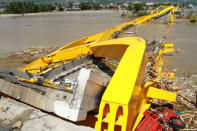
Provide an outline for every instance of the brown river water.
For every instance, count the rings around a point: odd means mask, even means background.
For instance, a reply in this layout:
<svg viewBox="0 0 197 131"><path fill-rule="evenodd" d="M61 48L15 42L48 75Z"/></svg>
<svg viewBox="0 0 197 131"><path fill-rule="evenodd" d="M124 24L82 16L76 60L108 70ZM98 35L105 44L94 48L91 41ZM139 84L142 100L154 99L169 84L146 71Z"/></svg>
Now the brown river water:
<svg viewBox="0 0 197 131"><path fill-rule="evenodd" d="M183 22L178 22L177 24L169 26L170 25L151 23L142 25L138 27L135 36L140 36L145 39L152 40L156 39L157 40L161 39L162 37L166 37L167 43L174 43L175 45L175 52L173 56L169 56L165 57L165 62L167 66L168 69L176 69L178 75L188 72L193 74L197 74L197 24L191 23L189 21L185 21Z"/></svg>
<svg viewBox="0 0 197 131"><path fill-rule="evenodd" d="M40 46L62 46L68 43L82 38L83 37L101 32L109 28L130 20L121 18L120 15L121 13L117 11L87 11L85 12L80 12L66 13L63 15L35 16L15 17L0 17L0 57L4 57L8 55L12 52L20 51L33 46L37 47ZM162 37L166 37L167 41L176 45L174 50L178 49L179 53L175 53L173 57L166 57L165 63L168 65L168 69L173 69L178 68L177 73L180 74L185 72L189 72L193 74L197 74L197 24L193 24L185 21L186 22L180 22L172 26L168 26L163 24L153 23L147 23L140 26L135 29L136 33L131 36L139 36L145 39L150 40L156 39L157 40L161 39Z"/></svg>

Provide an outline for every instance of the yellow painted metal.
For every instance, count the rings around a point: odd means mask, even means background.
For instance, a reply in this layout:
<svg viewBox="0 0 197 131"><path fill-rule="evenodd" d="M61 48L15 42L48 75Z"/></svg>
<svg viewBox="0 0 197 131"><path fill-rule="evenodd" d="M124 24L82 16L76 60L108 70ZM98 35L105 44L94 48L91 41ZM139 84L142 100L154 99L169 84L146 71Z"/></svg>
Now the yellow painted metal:
<svg viewBox="0 0 197 131"><path fill-rule="evenodd" d="M170 25L176 24L175 23L175 15L174 11L176 8L175 9L171 11L170 22L169 20Z"/></svg>
<svg viewBox="0 0 197 131"><path fill-rule="evenodd" d="M143 101L141 103L141 108L139 109L142 109L138 112L140 113L138 114L133 127L132 130L133 131L135 131L136 128L141 121L144 116L144 114L143 114L146 110L150 108L152 101L150 98L145 98L147 99L143 99Z"/></svg>
<svg viewBox="0 0 197 131"><path fill-rule="evenodd" d="M107 40L112 36L114 32L118 31L118 28L116 27L112 27L114 28L111 28L105 31L96 41L97 42L99 42Z"/></svg>
<svg viewBox="0 0 197 131"><path fill-rule="evenodd" d="M75 58L78 58L79 57L88 55L90 53L91 55L91 53L88 47L83 45L81 46L70 48L66 50L60 51L57 53L53 53L52 55L40 58L35 61L34 61L31 63L23 67L20 71L25 71L23 72L27 71L31 73L35 73L38 74L48 66L50 67L49 64L59 62L65 61L65 62ZM55 67L55 65L52 67L51 68Z"/></svg>
<svg viewBox="0 0 197 131"><path fill-rule="evenodd" d="M148 92L146 96L149 97L163 100L170 101L174 101L172 102L176 101L176 93L171 92L155 88L156 87L149 87Z"/></svg>
<svg viewBox="0 0 197 131"><path fill-rule="evenodd" d="M162 75L163 76L170 79L174 79L175 77L175 73L169 72L171 73L167 72L169 73L163 72Z"/></svg>
<svg viewBox="0 0 197 131"><path fill-rule="evenodd" d="M129 46L124 54L123 58L122 58L120 63L106 90L104 94L102 99L106 101L109 101L117 103L128 104L130 100L133 90L132 86L133 87L134 87L137 81L136 78L137 80L138 73L140 69L140 66L146 66L141 64L144 56L145 44L145 42L135 41L134 40L133 45ZM112 92L116 92L117 93L112 93ZM140 81L142 82L140 78Z"/></svg>
<svg viewBox="0 0 197 131"><path fill-rule="evenodd" d="M43 86L55 88L59 88L57 87L56 86L56 85L50 81L44 80L43 85ZM34 84L36 84L35 80L32 78L28 80L27 79L19 78L18 79L19 81L26 82Z"/></svg>
<svg viewBox="0 0 197 131"><path fill-rule="evenodd" d="M142 96L143 100L141 103L141 107L142 106L139 111L139 113L137 117L134 125L132 129L132 131L134 131L142 119L144 115L142 114L148 109L149 109L150 106L152 102L152 99L151 98L161 99L162 100L175 101L176 99L176 93L174 93L163 90L155 88L156 87L156 83L151 81L147 81L144 85L142 89L142 93L141 93L143 97ZM161 78L157 78L156 81L160 79Z"/></svg>
<svg viewBox="0 0 197 131"><path fill-rule="evenodd" d="M93 42L99 38L97 37L99 37L105 32L102 32L88 37L83 38L74 42L68 44L62 47L56 51L52 53L49 55L47 56L51 56L58 53L59 51L63 51L63 50L75 47L80 46Z"/></svg>
<svg viewBox="0 0 197 131"><path fill-rule="evenodd" d="M171 53L174 52L174 48L171 48L175 45L173 44L166 44L166 41L163 41L162 44L162 46L158 54L156 60L155 58L155 63L153 67L153 68L156 72L158 76L159 77L161 78L162 76L166 76L164 77L168 76L168 78L174 78L174 74L172 73L163 73L162 70L164 61L164 57L163 55L167 53Z"/></svg>
<svg viewBox="0 0 197 131"><path fill-rule="evenodd" d="M138 102L142 101L140 93L141 93L141 88L144 70L145 70L145 65L147 58L145 52L145 46L146 46L144 41L138 41L136 42L135 42L127 48L121 60L119 65L116 70L116 71L109 84L103 95L101 103L99 109L99 113L97 117L98 121L96 123L95 129L99 131L102 130L107 129L105 130L112 131L116 129L114 128L121 128L122 131L130 131L132 128L135 119L138 113L140 106ZM104 126L107 124L107 127Z"/></svg>
<svg viewBox="0 0 197 131"><path fill-rule="evenodd" d="M163 50L163 54L167 53L171 53L174 52L174 48L166 48Z"/></svg>
<svg viewBox="0 0 197 131"><path fill-rule="evenodd" d="M177 9L173 6L160 6L157 8L152 12L151 11L151 16L152 14L154 18L155 16L153 15L157 15L158 16L164 14L166 12L170 11L171 15L170 14L170 19L169 23L170 25L174 24L175 20L174 21L175 17L174 10L175 10ZM161 10L163 11L158 11L162 8L165 8L163 9Z"/></svg>
<svg viewBox="0 0 197 131"><path fill-rule="evenodd" d="M139 43L139 41L145 42L144 41L142 38L138 37L127 37L125 38L113 39L97 43L93 44L95 43L90 44L91 51L92 51L95 56L99 57L103 57L115 59L121 59L124 53L128 46L133 44L134 43Z"/></svg>
<svg viewBox="0 0 197 131"><path fill-rule="evenodd" d="M174 44L164 44L164 47L167 48L174 47Z"/></svg>

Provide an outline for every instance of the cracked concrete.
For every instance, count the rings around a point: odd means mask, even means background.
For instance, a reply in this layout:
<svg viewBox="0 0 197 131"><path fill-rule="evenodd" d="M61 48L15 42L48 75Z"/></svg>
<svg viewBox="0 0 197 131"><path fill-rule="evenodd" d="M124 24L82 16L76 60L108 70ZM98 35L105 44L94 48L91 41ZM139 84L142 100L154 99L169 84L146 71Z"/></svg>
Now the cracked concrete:
<svg viewBox="0 0 197 131"><path fill-rule="evenodd" d="M49 114L43 112L35 108L31 107L27 105L14 100L13 99L1 97L0 101L0 130L9 131L7 130L12 129L13 126L16 122L21 121L22 123L22 127L17 127L20 129L17 129L17 130L26 131L72 131L95 131L95 130L89 127L81 126L76 125L67 121L56 117ZM1 128L2 126L5 128ZM16 127L15 126L15 129L16 131Z"/></svg>

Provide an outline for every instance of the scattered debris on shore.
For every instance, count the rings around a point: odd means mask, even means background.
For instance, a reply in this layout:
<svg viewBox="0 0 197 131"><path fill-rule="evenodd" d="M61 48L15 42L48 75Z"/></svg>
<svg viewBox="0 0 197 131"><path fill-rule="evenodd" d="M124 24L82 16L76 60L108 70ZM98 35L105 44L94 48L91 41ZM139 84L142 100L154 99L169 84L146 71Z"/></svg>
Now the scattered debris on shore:
<svg viewBox="0 0 197 131"><path fill-rule="evenodd" d="M167 85L167 89L166 90L177 93L177 97L176 102L172 103L166 102L167 101L155 100L154 99L153 104L159 105L166 106L172 109L178 113L183 121L186 123L186 129L182 129L184 130L195 131L197 130L197 98L196 100L197 94L197 75L192 75L187 73L183 74L183 75L175 77L175 79L171 80L166 80Z"/></svg>
<svg viewBox="0 0 197 131"><path fill-rule="evenodd" d="M14 69L24 66L24 65L29 63L38 58L45 56L50 53L53 52L59 48L57 47L49 46L47 47L31 47L23 51L17 52L15 52L11 53L11 55L5 58L0 58L0 65L1 67L5 67L10 69Z"/></svg>
<svg viewBox="0 0 197 131"><path fill-rule="evenodd" d="M197 75L188 75L187 73L183 75L175 78L174 81L171 86L168 87L172 89L172 91L177 93L177 101L173 104L176 111L181 113L181 116L182 118L187 124L186 128L192 130L197 130L197 99L196 101L197 93Z"/></svg>
<svg viewBox="0 0 197 131"><path fill-rule="evenodd" d="M25 59L27 60L23 62L26 63L26 64L40 57L43 57L58 49L57 47L36 47L38 48L34 47L31 47L25 50L20 52L16 52L9 56L8 58L13 59L22 59L26 60Z"/></svg>

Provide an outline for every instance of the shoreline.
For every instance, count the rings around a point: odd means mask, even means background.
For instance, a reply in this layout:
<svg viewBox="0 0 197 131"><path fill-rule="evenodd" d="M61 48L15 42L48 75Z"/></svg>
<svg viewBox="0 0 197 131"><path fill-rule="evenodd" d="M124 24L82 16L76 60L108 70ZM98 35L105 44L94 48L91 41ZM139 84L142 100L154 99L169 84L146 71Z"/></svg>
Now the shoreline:
<svg viewBox="0 0 197 131"><path fill-rule="evenodd" d="M74 14L89 13L98 13L109 12L118 11L122 11L120 10L81 10L79 11L69 11L55 12L46 12L32 13L17 14L0 14L0 17L14 17L29 16L48 16L59 15Z"/></svg>

